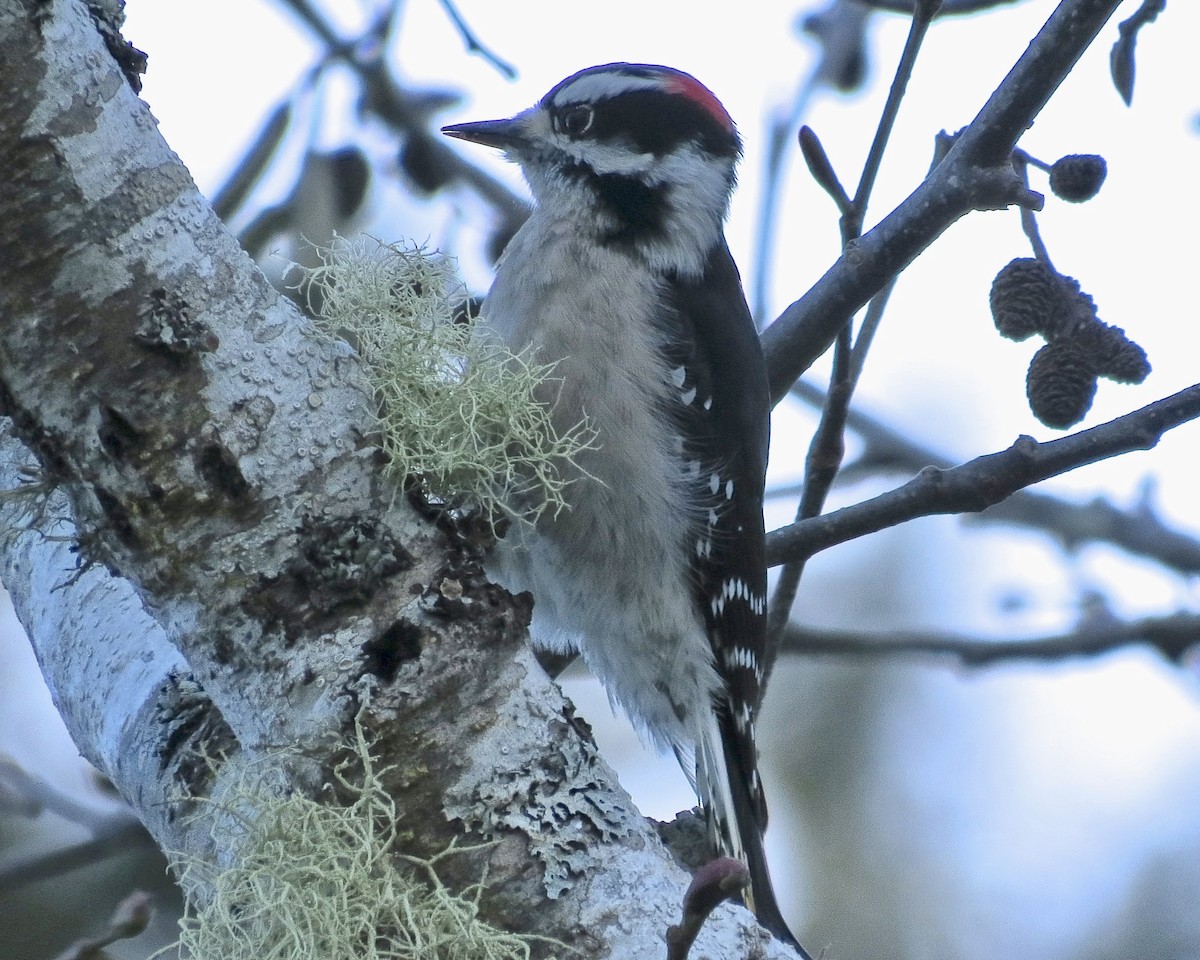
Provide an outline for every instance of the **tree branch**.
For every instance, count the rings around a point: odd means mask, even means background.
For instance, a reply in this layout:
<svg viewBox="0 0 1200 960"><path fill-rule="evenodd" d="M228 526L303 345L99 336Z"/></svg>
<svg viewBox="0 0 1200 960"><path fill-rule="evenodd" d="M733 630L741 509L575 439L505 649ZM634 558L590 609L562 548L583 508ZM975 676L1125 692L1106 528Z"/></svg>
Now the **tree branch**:
<svg viewBox="0 0 1200 960"><path fill-rule="evenodd" d="M1127 510L1099 497L1087 503L1077 503L1053 495L1027 490L1022 490L966 520L981 523L999 523L1035 529L1053 536L1069 550L1088 542L1106 542L1135 555L1151 559L1181 574L1200 573L1200 540L1168 525L1146 504ZM871 474L915 473L928 466L949 470L957 463L940 452L910 439L859 408L850 408L847 426L866 443L866 449L840 472L840 480ZM802 379L793 386L793 395L819 408L824 402L825 390ZM793 496L801 492L796 488L768 489L768 497Z"/></svg>
<svg viewBox="0 0 1200 960"><path fill-rule="evenodd" d="M528 201L480 167L466 160L430 128L428 120L432 108L442 109L447 105L442 97L407 88L396 82L389 69L384 49L380 45L341 40L333 26L306 0L286 0L301 21L325 47L325 59L339 61L355 74L363 90L360 105L406 139L401 164L417 166L421 172L420 187L431 192L448 184L460 184L476 192L495 210L501 221L499 231L505 237L512 236L529 215ZM476 44L474 48L503 72L513 69ZM456 26L465 27L452 4L443 2L443 7L454 19ZM462 34L469 45L472 34Z"/></svg>
<svg viewBox="0 0 1200 960"><path fill-rule="evenodd" d="M973 14L1003 6L1013 5L1021 0L945 0L936 15L938 17ZM862 4L876 11L903 14L912 14L913 0L857 0Z"/></svg>
<svg viewBox="0 0 1200 960"><path fill-rule="evenodd" d="M770 532L767 539L768 564L774 565L808 557L828 547L923 516L981 511L1000 502L1022 488L1085 465L1128 452L1153 448L1166 431L1200 416L1200 385L1195 385L1112 421L1045 444L1023 435L1007 450L978 458L955 468L925 467L913 480L894 490L858 504Z"/></svg>
<svg viewBox="0 0 1200 960"><path fill-rule="evenodd" d="M970 125L961 132L948 154L908 198L841 256L807 293L788 307L762 334L774 399L779 402L793 383L827 348L846 321L960 217L971 211L1016 205L1040 207L1041 197L1025 188L1011 167L1010 156L1018 140L1119 5L1119 0L1063 0Z"/></svg>
<svg viewBox="0 0 1200 960"><path fill-rule="evenodd" d="M277 294L212 213L108 53L83 2L0 0L0 164L5 172L0 194L0 409L8 418L0 442L0 485L15 489L34 470L59 491L46 520L30 516L20 497L0 497L1 572L69 728L84 755L109 777L162 847L228 865L238 857L222 804L249 770L279 767L288 788L316 794L336 766L356 715L387 764L408 853L428 858L468 829L493 838L442 877L459 890L487 875L478 900L484 917L509 929L566 941L586 929L596 956L646 956L659 949L689 880L629 801L555 686L536 665L524 639L529 606L485 582L475 546L446 519L417 514L381 470L368 436L367 397L350 350L315 335L291 303ZM713 957L733 957L742 941L762 935L747 911L727 905L717 910L698 942ZM779 943L767 943L766 957L791 955Z"/></svg>
<svg viewBox="0 0 1200 960"><path fill-rule="evenodd" d="M1132 645L1149 645L1172 664L1179 664L1200 641L1200 614L1179 613L1173 615L1126 622L1117 621L1083 626L1074 632L1020 640L993 640L961 635L912 632L875 634L791 626L783 638L783 653L802 655L833 654L840 656L885 656L930 655L952 658L966 667L985 667L1021 660L1052 661L1080 657L1095 657Z"/></svg>

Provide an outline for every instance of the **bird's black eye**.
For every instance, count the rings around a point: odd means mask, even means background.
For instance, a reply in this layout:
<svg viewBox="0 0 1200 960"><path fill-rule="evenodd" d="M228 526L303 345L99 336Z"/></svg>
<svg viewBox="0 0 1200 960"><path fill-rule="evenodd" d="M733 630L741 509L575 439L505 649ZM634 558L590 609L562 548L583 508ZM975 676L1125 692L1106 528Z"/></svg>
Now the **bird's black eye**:
<svg viewBox="0 0 1200 960"><path fill-rule="evenodd" d="M594 118L594 112L591 106L583 104L566 107L554 116L554 128L559 132L573 138L582 136L591 128Z"/></svg>

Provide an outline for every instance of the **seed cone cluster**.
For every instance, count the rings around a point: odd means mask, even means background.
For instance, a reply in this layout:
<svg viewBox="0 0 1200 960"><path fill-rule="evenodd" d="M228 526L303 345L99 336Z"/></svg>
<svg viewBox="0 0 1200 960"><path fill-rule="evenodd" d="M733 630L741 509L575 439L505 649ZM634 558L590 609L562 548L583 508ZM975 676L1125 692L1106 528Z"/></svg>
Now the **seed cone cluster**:
<svg viewBox="0 0 1200 960"><path fill-rule="evenodd" d="M1033 356L1026 378L1027 396L1031 411L1044 425L1062 430L1081 421L1092 405L1100 376L1117 382L1136 384L1145 380L1151 369L1144 350L1127 337L1123 329L1106 324L1098 318L1095 303L1073 278L1059 274L1043 261L1030 258L1016 258L999 271L993 282L990 295L991 312L998 331L1009 340L1022 341L1039 334L1048 342Z"/></svg>

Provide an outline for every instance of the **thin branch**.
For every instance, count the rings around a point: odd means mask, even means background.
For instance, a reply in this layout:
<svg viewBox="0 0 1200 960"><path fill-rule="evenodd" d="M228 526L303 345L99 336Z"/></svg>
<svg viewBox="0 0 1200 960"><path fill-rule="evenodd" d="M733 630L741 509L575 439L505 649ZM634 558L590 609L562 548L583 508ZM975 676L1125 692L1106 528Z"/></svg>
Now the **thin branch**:
<svg viewBox="0 0 1200 960"><path fill-rule="evenodd" d="M839 335L835 348L831 384L817 429L811 441L806 461L803 491L796 515L797 523L819 516L839 470L844 454L845 425L854 384L850 375L851 331L848 324ZM769 609L767 629L768 641L763 665L764 677L770 677L781 638L790 618L807 558L800 557L785 564L779 575Z"/></svg>
<svg viewBox="0 0 1200 960"><path fill-rule="evenodd" d="M1166 431L1200 416L1200 383L1102 425L1042 444L1024 435L1005 451L986 455L954 468L927 467L902 487L860 503L823 516L800 521L767 535L768 564L773 565L805 559L828 547L923 516L978 512L999 503L1022 488L1082 466L1136 450L1152 449Z"/></svg>
<svg viewBox="0 0 1200 960"><path fill-rule="evenodd" d="M1119 5L1119 0L1064 0L969 126L959 136L943 161L897 209L855 243L853 255L843 255L805 295L788 307L763 334L774 399L780 400L797 379L828 347L847 320L959 218L974 209L998 208L1014 204L1040 208L1043 199L1023 185L1012 169L1010 154L1021 136Z"/></svg>
<svg viewBox="0 0 1200 960"><path fill-rule="evenodd" d="M1148 558L1182 574L1200 574L1200 540L1171 527L1149 507L1143 504L1134 509L1122 508L1100 497L1083 504L1031 490L1022 490L967 520L978 523L999 523L1038 530L1056 538L1068 550L1090 542L1105 542L1137 556ZM839 481L866 475L912 474L927 466L949 469L958 462L901 434L887 424L855 407L848 414L848 426L866 445L858 459L842 468ZM801 379L793 388L792 395L818 408L824 403L825 389ZM797 496L803 488L799 486L768 489L768 498Z"/></svg>
<svg viewBox="0 0 1200 960"><path fill-rule="evenodd" d="M310 29L326 48L325 61L338 60L354 73L363 87L361 106L406 138L409 149L420 151L425 168L438 171L441 184L460 183L477 192L503 218L502 231L508 235L515 232L528 216L529 204L524 198L482 168L465 160L440 137L430 132L428 120L431 113L448 105L447 98L440 94L409 90L397 84L391 75L379 44L362 45L357 41L343 41L333 28L307 0L285 0L306 27Z"/></svg>
<svg viewBox="0 0 1200 960"><path fill-rule="evenodd" d="M831 383L818 427L811 441L806 463L804 490L795 516L798 522L821 514L845 455L845 427L851 400L891 289L890 285L874 300L858 340L852 341L852 323L849 319L837 336ZM916 0L908 35L853 200L845 206L837 192L841 187L815 136L800 138L811 168L815 163L829 191L843 209L839 224L844 249L859 238L877 175L925 35L941 0ZM771 603L767 629L769 640L764 661L764 676L770 676L779 639L791 615L804 567L803 558L787 564L781 571Z"/></svg>
<svg viewBox="0 0 1200 960"><path fill-rule="evenodd" d="M1051 534L1069 551L1087 543L1103 542L1117 547L1133 555L1153 560L1177 573L1190 576L1200 574L1200 539L1170 527L1153 509L1143 505L1130 509L1124 509L1103 498L1097 498L1085 503L1073 503L1054 496L1028 491L1022 491L967 521L1010 525L1038 529Z"/></svg>
<svg viewBox="0 0 1200 960"><path fill-rule="evenodd" d="M887 304L894 289L897 278L893 278L869 303L854 344L850 365L850 378L855 387L862 374L868 353L883 317Z"/></svg>
<svg viewBox="0 0 1200 960"><path fill-rule="evenodd" d="M45 779L30 773L10 758L0 756L0 810L9 815L37 819L48 811L85 829L92 835L89 840L67 848L0 862L0 892L57 875L125 851L140 838L151 845L149 834L131 811L121 808L114 811L104 811L80 802Z"/></svg>
<svg viewBox="0 0 1200 960"><path fill-rule="evenodd" d="M936 16L940 17L973 14L1003 6L1015 4L1021 0L944 0ZM862 4L876 11L901 14L912 14L912 0L857 0Z"/></svg>
<svg viewBox="0 0 1200 960"><path fill-rule="evenodd" d="M1041 236L1035 211L1024 206L1020 211L1020 219L1022 230L1029 241L1034 256L1053 270L1055 269L1049 255L1045 244ZM1049 168L1021 149L1013 152L1013 168L1028 187L1027 166L1031 164L1043 169Z"/></svg>
<svg viewBox="0 0 1200 960"><path fill-rule="evenodd" d="M1152 647L1171 663L1179 664L1200 641L1200 613L1178 613L1173 615L1133 621L1112 621L1082 626L1074 632L1020 640L994 640L962 635L912 632L877 634L792 626L785 634L782 653L803 655L832 654L847 656L889 656L930 655L950 657L967 667L989 666L1020 660L1053 661L1078 657L1096 657L1128 646L1145 645Z"/></svg>
<svg viewBox="0 0 1200 960"><path fill-rule="evenodd" d="M311 30L329 51L344 51L351 46L341 39L334 28L308 0L281 0L284 6L290 8L297 18Z"/></svg>
<svg viewBox="0 0 1200 960"><path fill-rule="evenodd" d="M799 84L786 115L776 115L768 130L762 181L763 188L756 220L757 225L753 246L752 262L756 265L752 281L751 302L753 317L761 324L766 308L770 284L771 250L774 244L785 170L785 161L792 130L797 126L820 83L823 75L819 62Z"/></svg>
<svg viewBox="0 0 1200 960"><path fill-rule="evenodd" d="M943 0L914 0L909 32L874 136L852 204L852 212L842 227L844 239L856 239L861 235L862 225L882 160L921 47L933 17Z"/></svg>
<svg viewBox="0 0 1200 960"><path fill-rule="evenodd" d="M127 895L115 909L104 932L98 936L75 941L65 952L58 955L57 960L105 960L111 955L103 949L119 940L135 938L145 931L153 915L153 902L150 894L139 890Z"/></svg>
<svg viewBox="0 0 1200 960"><path fill-rule="evenodd" d="M292 112L292 101L289 97L276 106L271 112L254 140L225 182L210 201L215 213L226 222L240 208L259 181L277 152L290 123Z"/></svg>
<svg viewBox="0 0 1200 960"><path fill-rule="evenodd" d="M754 275L748 286L753 316L760 325L765 320L773 261L772 255L787 167L787 149L814 95L824 86L846 93L860 86L865 74L866 51L865 28L871 14L867 7L852 0L833 0L825 10L801 18L801 30L819 45L819 55L809 72L798 84L790 105L786 110L777 109L766 133L765 165L751 262L755 265Z"/></svg>
<svg viewBox="0 0 1200 960"><path fill-rule="evenodd" d="M502 59L482 43L467 24L451 0L438 0L441 6L461 36L469 52L480 56L489 63L508 80L514 80L517 76L517 71L512 65Z"/></svg>
<svg viewBox="0 0 1200 960"><path fill-rule="evenodd" d="M126 854L133 848L156 849L154 840L138 820L131 815L118 819L114 818L106 828L96 831L90 839L70 846L30 856L14 858L8 862L0 864L0 894L100 862L109 858Z"/></svg>

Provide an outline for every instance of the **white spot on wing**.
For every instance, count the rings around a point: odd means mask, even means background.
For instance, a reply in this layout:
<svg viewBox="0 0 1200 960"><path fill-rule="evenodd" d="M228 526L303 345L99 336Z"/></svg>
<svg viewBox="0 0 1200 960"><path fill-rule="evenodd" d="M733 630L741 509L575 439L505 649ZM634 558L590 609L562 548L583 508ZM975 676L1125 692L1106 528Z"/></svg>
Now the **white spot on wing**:
<svg viewBox="0 0 1200 960"><path fill-rule="evenodd" d="M691 405L694 401L697 394L697 388L694 386L681 394L680 399L684 405Z"/></svg>
<svg viewBox="0 0 1200 960"><path fill-rule="evenodd" d="M686 369L681 366L671 370L670 374L672 382L676 388L681 388L686 380Z"/></svg>

